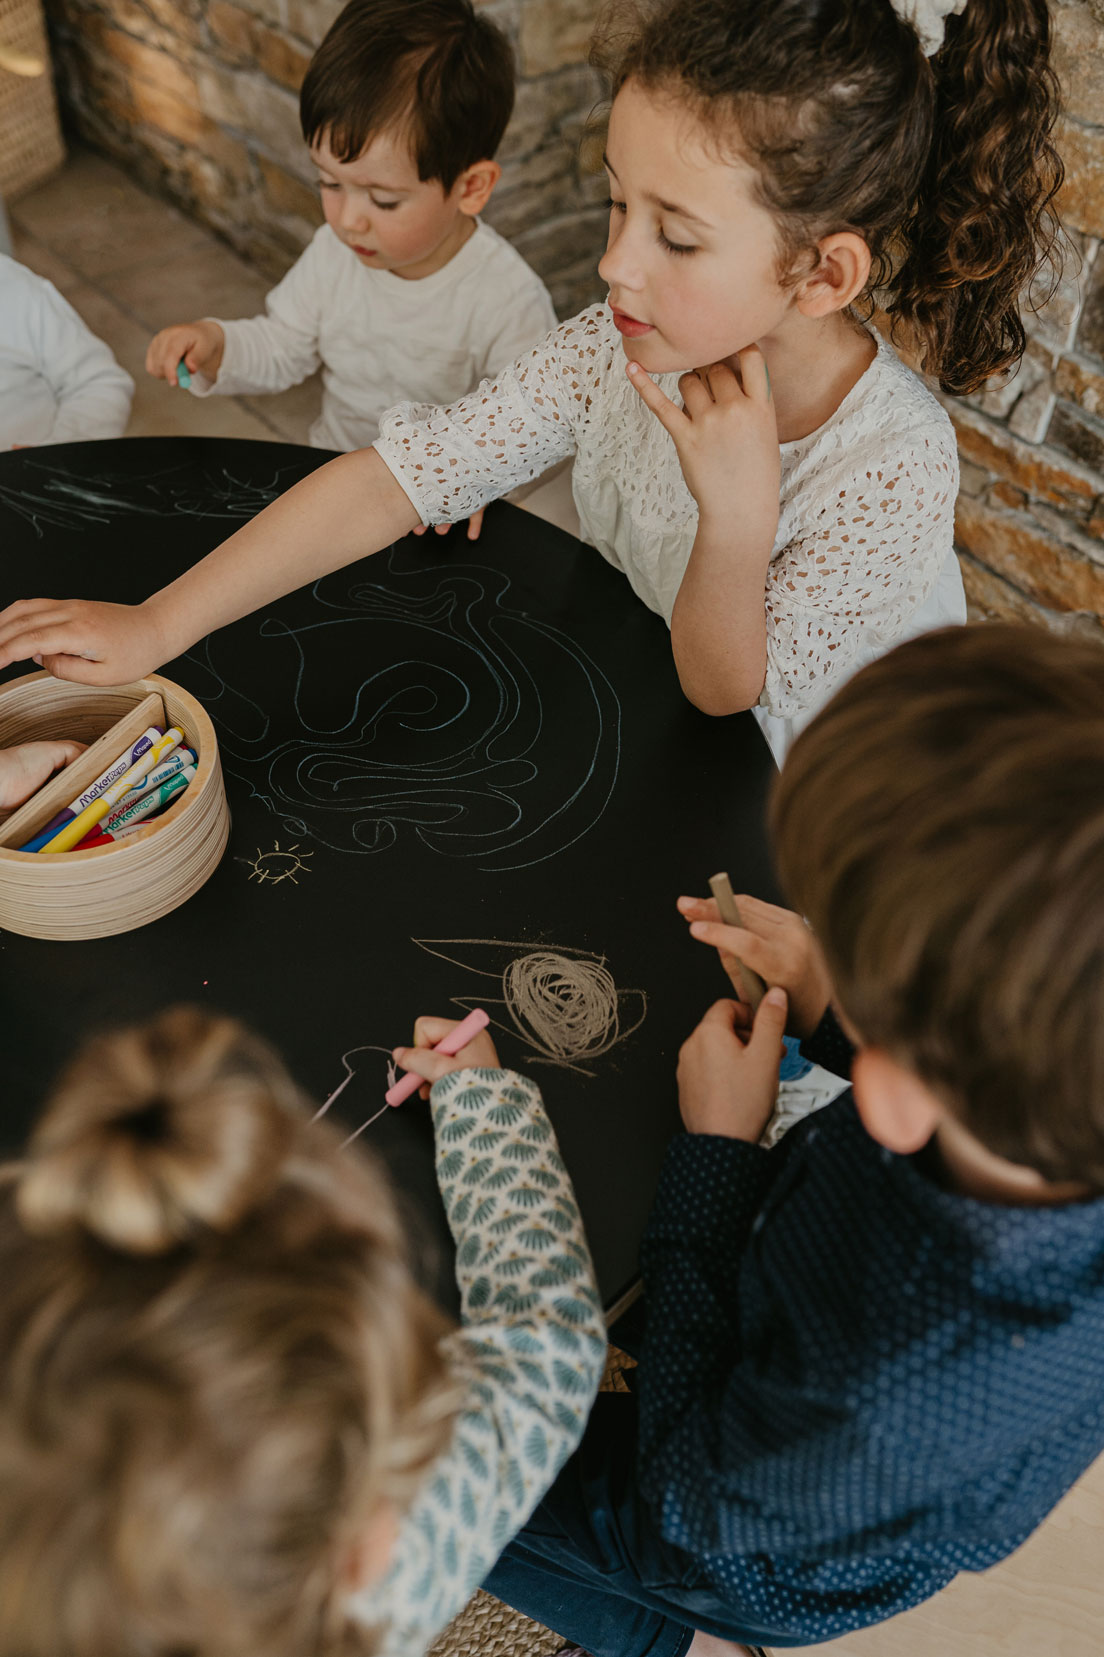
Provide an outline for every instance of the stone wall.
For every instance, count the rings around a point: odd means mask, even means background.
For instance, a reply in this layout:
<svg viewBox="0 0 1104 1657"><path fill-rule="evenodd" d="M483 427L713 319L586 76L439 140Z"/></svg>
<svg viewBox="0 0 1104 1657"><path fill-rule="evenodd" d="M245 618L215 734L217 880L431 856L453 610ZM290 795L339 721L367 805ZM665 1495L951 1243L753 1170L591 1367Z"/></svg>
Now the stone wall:
<svg viewBox="0 0 1104 1657"><path fill-rule="evenodd" d="M239 251L277 277L290 266L321 220L311 167L298 128L297 91L312 52L341 8L342 0L46 0L63 108L71 125L98 148L130 165L139 177L218 230ZM521 74L516 111L500 155L505 173L486 217L515 244L548 283L560 314L567 316L604 292L594 271L606 238L605 180L584 172L578 158L579 137L600 90L584 59L598 0L482 0L486 10L510 34Z"/></svg>
<svg viewBox="0 0 1104 1657"><path fill-rule="evenodd" d="M963 472L957 531L968 592L975 615L1021 617L1104 637L1104 251L1104 0L1053 0L1059 60L1067 104L1060 141L1068 175L1060 205L1076 254L1055 297L1030 323L1031 345L1017 376L978 397L948 402L958 430ZM285 270L320 221L311 173L297 128L296 91L311 51L339 9L340 0L47 0L68 117L91 140L223 233L232 244L276 275ZM594 269L605 237L604 180L584 173L577 156L578 136L599 92L584 55L599 0L483 0L516 45L521 78L517 111L502 153L506 173L488 215L548 281L561 316L602 294Z"/></svg>
<svg viewBox="0 0 1104 1657"><path fill-rule="evenodd" d="M958 433L963 483L957 509L957 537L968 594L974 614L1035 620L1062 631L1086 632L1104 640L1104 250L1104 0L1058 0L1052 5L1066 108L1059 143L1068 174L1058 207L1073 244L1066 272L1057 292L1037 316L1026 318L1031 342L1018 374L1006 384L965 400L947 399Z"/></svg>

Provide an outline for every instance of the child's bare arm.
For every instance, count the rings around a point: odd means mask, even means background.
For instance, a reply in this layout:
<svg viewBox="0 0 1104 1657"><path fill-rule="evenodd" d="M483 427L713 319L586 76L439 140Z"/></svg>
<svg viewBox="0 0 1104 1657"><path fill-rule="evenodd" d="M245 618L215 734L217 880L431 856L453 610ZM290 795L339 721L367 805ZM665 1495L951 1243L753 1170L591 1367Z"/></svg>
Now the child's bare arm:
<svg viewBox="0 0 1104 1657"><path fill-rule="evenodd" d="M720 923L715 900L680 896L677 907L690 925L691 936L717 949L738 996L742 995L733 957L741 959L770 985L777 985L787 992L790 1011L788 1031L799 1038L809 1037L818 1026L831 1000L832 986L821 950L814 936L798 914L742 893L736 900L744 927L732 928Z"/></svg>
<svg viewBox="0 0 1104 1657"><path fill-rule="evenodd" d="M636 363L627 366L634 387L673 439L685 481L699 508L697 535L671 616L672 649L682 688L688 699L709 715L725 715L756 705L763 689L767 665L765 586L779 515L780 457L776 418L765 359L753 345L731 359L682 376L678 385L684 404L680 410Z"/></svg>
<svg viewBox="0 0 1104 1657"><path fill-rule="evenodd" d="M309 581L377 551L409 532L420 518L378 453L370 448L338 457L293 487L182 576L140 605L130 606L83 600L20 600L0 613L0 667L34 657L59 678L97 685L114 685L136 680L189 648L196 640Z"/></svg>
<svg viewBox="0 0 1104 1657"><path fill-rule="evenodd" d="M71 763L84 749L84 744L71 740L29 742L0 751L0 809L11 810L23 804L59 769Z"/></svg>

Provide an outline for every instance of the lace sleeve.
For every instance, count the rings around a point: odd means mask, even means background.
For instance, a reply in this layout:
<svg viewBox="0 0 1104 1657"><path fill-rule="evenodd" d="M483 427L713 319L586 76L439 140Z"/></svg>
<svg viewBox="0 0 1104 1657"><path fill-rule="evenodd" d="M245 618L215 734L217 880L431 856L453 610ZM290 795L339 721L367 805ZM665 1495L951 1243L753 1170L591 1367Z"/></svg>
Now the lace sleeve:
<svg viewBox="0 0 1104 1657"><path fill-rule="evenodd" d="M918 435L908 447L856 466L854 461L826 469L816 477L815 497L807 498L797 516L800 529L771 562L766 588L767 672L760 706L771 714L789 719L824 701L860 660L873 650L889 648L904 632L909 616L933 591L953 539L953 510L958 480L954 451L934 438Z"/></svg>
<svg viewBox="0 0 1104 1657"><path fill-rule="evenodd" d="M601 370L602 308L597 307L558 326L544 341L460 401L442 409L401 403L384 415L376 448L426 524L459 521L575 452L577 426L589 410L596 379Z"/></svg>

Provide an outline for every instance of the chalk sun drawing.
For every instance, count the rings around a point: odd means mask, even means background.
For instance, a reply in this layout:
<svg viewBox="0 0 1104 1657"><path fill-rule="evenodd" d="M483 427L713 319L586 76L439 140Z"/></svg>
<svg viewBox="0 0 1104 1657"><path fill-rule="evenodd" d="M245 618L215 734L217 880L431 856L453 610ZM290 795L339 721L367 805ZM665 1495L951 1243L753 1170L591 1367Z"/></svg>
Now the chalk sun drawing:
<svg viewBox="0 0 1104 1657"><path fill-rule="evenodd" d="M251 867L250 880L256 879L262 884L268 882L278 884L287 879L298 885L298 875L312 873L304 859L314 856L314 852L300 851L298 844L283 849L277 840L271 850L263 853L258 846L255 859L241 858L235 860Z"/></svg>
<svg viewBox="0 0 1104 1657"><path fill-rule="evenodd" d="M406 835L446 858L470 860L491 873L530 867L555 856L588 833L606 809L619 773L621 704L607 677L569 635L505 602L512 582L499 570L467 563L430 563L394 548L378 557L381 579L349 579L348 571L325 577L312 588L320 616L299 627L275 617L251 618L268 708L234 685L235 645L216 633L188 656L200 674L193 684L216 725L223 766L278 818L285 831L341 853L381 854Z"/></svg>
<svg viewBox="0 0 1104 1657"><path fill-rule="evenodd" d="M534 1056L530 1062L561 1066L591 1077L594 1073L585 1066L606 1054L640 1027L647 1014L647 993L639 989L619 990L603 956L580 949L492 939L416 939L411 940L426 952L477 975L498 980L502 993L499 998L453 996L454 1005L465 1007L501 1005L511 1022L492 1016L492 1024L520 1038Z"/></svg>

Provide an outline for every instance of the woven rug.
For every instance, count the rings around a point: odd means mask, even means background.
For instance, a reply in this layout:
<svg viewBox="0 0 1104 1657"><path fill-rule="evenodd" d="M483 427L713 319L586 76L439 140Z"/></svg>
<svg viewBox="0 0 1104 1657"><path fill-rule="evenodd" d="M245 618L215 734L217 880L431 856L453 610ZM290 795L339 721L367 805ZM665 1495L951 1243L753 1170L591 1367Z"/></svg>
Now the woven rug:
<svg viewBox="0 0 1104 1657"><path fill-rule="evenodd" d="M550 1657L567 1643L562 1636L531 1621L479 1589L430 1649L429 1657ZM634 1367L634 1360L612 1346L608 1353L606 1370L600 1389L604 1391L628 1391L623 1371Z"/></svg>

